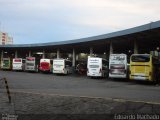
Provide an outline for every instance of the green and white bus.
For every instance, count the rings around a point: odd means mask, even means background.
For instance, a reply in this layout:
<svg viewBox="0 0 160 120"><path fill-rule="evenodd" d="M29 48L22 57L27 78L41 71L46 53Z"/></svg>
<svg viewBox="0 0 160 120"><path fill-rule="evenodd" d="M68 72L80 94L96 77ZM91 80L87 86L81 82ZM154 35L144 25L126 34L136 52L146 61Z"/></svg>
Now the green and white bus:
<svg viewBox="0 0 160 120"><path fill-rule="evenodd" d="M9 58L3 58L1 62L1 69L4 70L11 70L11 59Z"/></svg>

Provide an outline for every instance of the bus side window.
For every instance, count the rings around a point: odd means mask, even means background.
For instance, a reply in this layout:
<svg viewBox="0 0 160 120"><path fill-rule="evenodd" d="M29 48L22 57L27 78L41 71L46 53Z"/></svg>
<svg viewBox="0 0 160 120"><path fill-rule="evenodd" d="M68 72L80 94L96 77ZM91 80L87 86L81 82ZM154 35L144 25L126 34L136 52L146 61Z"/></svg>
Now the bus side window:
<svg viewBox="0 0 160 120"><path fill-rule="evenodd" d="M69 61L65 61L65 68L69 67L68 62Z"/></svg>
<svg viewBox="0 0 160 120"><path fill-rule="evenodd" d="M72 62L70 61L66 61L65 63L65 67L71 67L72 66Z"/></svg>

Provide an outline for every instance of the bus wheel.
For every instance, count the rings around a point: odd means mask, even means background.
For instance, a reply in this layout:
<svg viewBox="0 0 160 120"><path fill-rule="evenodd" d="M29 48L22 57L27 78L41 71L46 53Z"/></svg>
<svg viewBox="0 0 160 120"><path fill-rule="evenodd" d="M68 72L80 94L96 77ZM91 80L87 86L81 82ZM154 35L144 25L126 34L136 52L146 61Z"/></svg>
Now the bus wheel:
<svg viewBox="0 0 160 120"><path fill-rule="evenodd" d="M160 84L159 79L157 78L154 83L156 86Z"/></svg>
<svg viewBox="0 0 160 120"><path fill-rule="evenodd" d="M157 83L157 79L155 79L155 81L154 79L152 83L155 85L159 84Z"/></svg>

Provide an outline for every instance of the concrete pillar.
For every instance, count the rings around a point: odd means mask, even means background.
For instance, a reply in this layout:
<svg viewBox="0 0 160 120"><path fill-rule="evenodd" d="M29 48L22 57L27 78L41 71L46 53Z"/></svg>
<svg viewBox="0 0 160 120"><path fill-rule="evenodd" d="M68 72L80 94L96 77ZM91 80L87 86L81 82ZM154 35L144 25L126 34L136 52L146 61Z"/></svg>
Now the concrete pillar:
<svg viewBox="0 0 160 120"><path fill-rule="evenodd" d="M61 50L57 49L57 59L60 58L60 51Z"/></svg>
<svg viewBox="0 0 160 120"><path fill-rule="evenodd" d="M110 42L110 46L109 55L112 54L113 54L113 44L111 40Z"/></svg>
<svg viewBox="0 0 160 120"><path fill-rule="evenodd" d="M90 56L93 56L93 47L90 47Z"/></svg>
<svg viewBox="0 0 160 120"><path fill-rule="evenodd" d="M42 58L44 59L45 57L45 51L43 50Z"/></svg>
<svg viewBox="0 0 160 120"><path fill-rule="evenodd" d="M29 51L29 57L31 57L31 51Z"/></svg>
<svg viewBox="0 0 160 120"><path fill-rule="evenodd" d="M78 62L79 57L77 53L76 55L76 59Z"/></svg>
<svg viewBox="0 0 160 120"><path fill-rule="evenodd" d="M134 54L138 54L138 47L137 42L138 41L134 40Z"/></svg>
<svg viewBox="0 0 160 120"><path fill-rule="evenodd" d="M2 67L2 62L4 54L3 49L1 52L1 65Z"/></svg>
<svg viewBox="0 0 160 120"><path fill-rule="evenodd" d="M16 49L15 54L15 58L18 58L18 53Z"/></svg>
<svg viewBox="0 0 160 120"><path fill-rule="evenodd" d="M72 67L75 67L76 56L75 53L75 49L73 49L72 62Z"/></svg>

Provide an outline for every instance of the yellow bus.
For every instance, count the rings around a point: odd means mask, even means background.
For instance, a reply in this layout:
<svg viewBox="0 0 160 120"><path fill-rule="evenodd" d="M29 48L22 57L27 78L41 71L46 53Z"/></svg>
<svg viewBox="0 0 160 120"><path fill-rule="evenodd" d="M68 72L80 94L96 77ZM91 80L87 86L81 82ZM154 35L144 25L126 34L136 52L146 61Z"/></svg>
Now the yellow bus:
<svg viewBox="0 0 160 120"><path fill-rule="evenodd" d="M157 63L155 62L159 59L155 59L154 56L153 58L151 54L133 54L132 56L131 54L130 61L130 79L133 80L143 80L156 82L158 81L158 77L159 71L158 73L158 68L156 68L157 66L153 63Z"/></svg>

